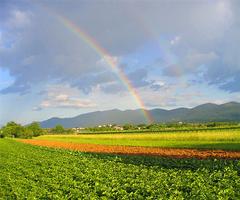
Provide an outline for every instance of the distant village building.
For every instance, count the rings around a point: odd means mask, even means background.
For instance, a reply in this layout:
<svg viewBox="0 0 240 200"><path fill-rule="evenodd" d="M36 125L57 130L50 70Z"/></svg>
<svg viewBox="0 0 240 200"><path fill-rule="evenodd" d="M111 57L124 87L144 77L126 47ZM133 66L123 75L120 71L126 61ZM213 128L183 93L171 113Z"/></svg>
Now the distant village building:
<svg viewBox="0 0 240 200"><path fill-rule="evenodd" d="M85 129L86 128L80 127L76 127L71 129L73 130L73 131L78 133Z"/></svg>
<svg viewBox="0 0 240 200"><path fill-rule="evenodd" d="M124 130L123 127L119 126L114 126L113 128L116 130Z"/></svg>
<svg viewBox="0 0 240 200"><path fill-rule="evenodd" d="M98 128L109 127L111 128L113 125L111 124L104 124L102 125L98 125Z"/></svg>

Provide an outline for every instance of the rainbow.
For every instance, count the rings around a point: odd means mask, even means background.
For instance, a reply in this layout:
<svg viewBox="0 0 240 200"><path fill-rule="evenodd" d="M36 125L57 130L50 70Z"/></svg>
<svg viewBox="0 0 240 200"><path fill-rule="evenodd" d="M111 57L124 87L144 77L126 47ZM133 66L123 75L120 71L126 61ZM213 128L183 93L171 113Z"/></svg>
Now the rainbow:
<svg viewBox="0 0 240 200"><path fill-rule="evenodd" d="M151 123L153 122L153 118L152 117L145 107L145 106L141 98L134 87L132 85L128 78L122 70L117 66L116 62L110 54L102 47L99 44L95 39L85 32L78 26L68 19L67 18L57 14L55 14L55 15L60 22L67 28L94 50L100 57L104 59L113 72L115 72L119 79L124 85L130 93L134 99L135 101L140 107L147 121L147 123Z"/></svg>

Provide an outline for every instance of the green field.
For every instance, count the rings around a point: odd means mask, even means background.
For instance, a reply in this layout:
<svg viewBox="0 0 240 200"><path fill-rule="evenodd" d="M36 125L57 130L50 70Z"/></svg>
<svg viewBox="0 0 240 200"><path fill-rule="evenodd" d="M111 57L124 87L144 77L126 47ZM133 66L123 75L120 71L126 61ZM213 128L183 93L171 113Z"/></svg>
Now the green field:
<svg viewBox="0 0 240 200"><path fill-rule="evenodd" d="M111 134L93 134L71 135L44 135L33 139L46 140L80 143L94 144L115 145L140 146L165 147L182 148L195 148L212 149L235 150L240 150L240 130L216 130L214 131L202 131L180 132L156 133L133 133Z"/></svg>
<svg viewBox="0 0 240 200"><path fill-rule="evenodd" d="M84 153L33 146L21 143L11 139L0 139L0 199L214 199L240 199L240 160L225 160L209 159L205 160L162 158L138 156L122 156Z"/></svg>

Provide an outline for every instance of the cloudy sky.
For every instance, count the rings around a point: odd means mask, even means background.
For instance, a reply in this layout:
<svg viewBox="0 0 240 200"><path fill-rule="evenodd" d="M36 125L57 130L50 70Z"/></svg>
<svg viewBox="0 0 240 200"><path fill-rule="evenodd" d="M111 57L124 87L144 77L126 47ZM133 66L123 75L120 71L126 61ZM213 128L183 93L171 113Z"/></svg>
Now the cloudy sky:
<svg viewBox="0 0 240 200"><path fill-rule="evenodd" d="M205 102L220 103L231 101L240 101L240 1L208 0L168 0L123 0L119 1L113 0L16 0L0 0L0 125L12 120L22 123L41 120L56 116L60 117L73 116L91 111L112 109L116 108L125 110L139 108L143 104L149 109L159 107L169 109L182 106L192 107Z"/></svg>

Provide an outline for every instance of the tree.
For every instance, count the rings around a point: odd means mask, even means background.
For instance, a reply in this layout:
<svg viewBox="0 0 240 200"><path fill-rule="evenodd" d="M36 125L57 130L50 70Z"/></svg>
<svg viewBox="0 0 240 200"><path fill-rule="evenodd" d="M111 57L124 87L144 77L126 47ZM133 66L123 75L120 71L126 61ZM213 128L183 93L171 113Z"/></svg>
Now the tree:
<svg viewBox="0 0 240 200"><path fill-rule="evenodd" d="M31 124L27 126L27 129L33 133L31 134L35 137L43 134L43 132L42 128L41 128L39 123L38 122L35 122L31 123Z"/></svg>
<svg viewBox="0 0 240 200"><path fill-rule="evenodd" d="M24 127L23 126L19 136L17 137L22 138L32 138L33 136L33 135L32 131L27 128Z"/></svg>
<svg viewBox="0 0 240 200"><path fill-rule="evenodd" d="M24 138L31 138L32 136L32 134L30 130L28 130L24 127L19 124L16 123L12 121L10 122L9 122L2 128L1 133L2 137L7 137Z"/></svg>
<svg viewBox="0 0 240 200"><path fill-rule="evenodd" d="M4 137L15 137L17 136L21 125L18 124L12 121L10 122L8 122L2 129L2 133Z"/></svg>
<svg viewBox="0 0 240 200"><path fill-rule="evenodd" d="M2 129L0 129L0 138L4 138L5 136Z"/></svg>
<svg viewBox="0 0 240 200"><path fill-rule="evenodd" d="M58 134L64 133L65 131L65 130L63 126L59 124L60 125L56 125L55 128L52 129L52 132Z"/></svg>
<svg viewBox="0 0 240 200"><path fill-rule="evenodd" d="M146 124L138 124L137 127L141 129L145 129L146 128Z"/></svg>
<svg viewBox="0 0 240 200"><path fill-rule="evenodd" d="M131 124L125 124L124 126L123 124L123 129L126 130L133 130L137 128L133 125Z"/></svg>

